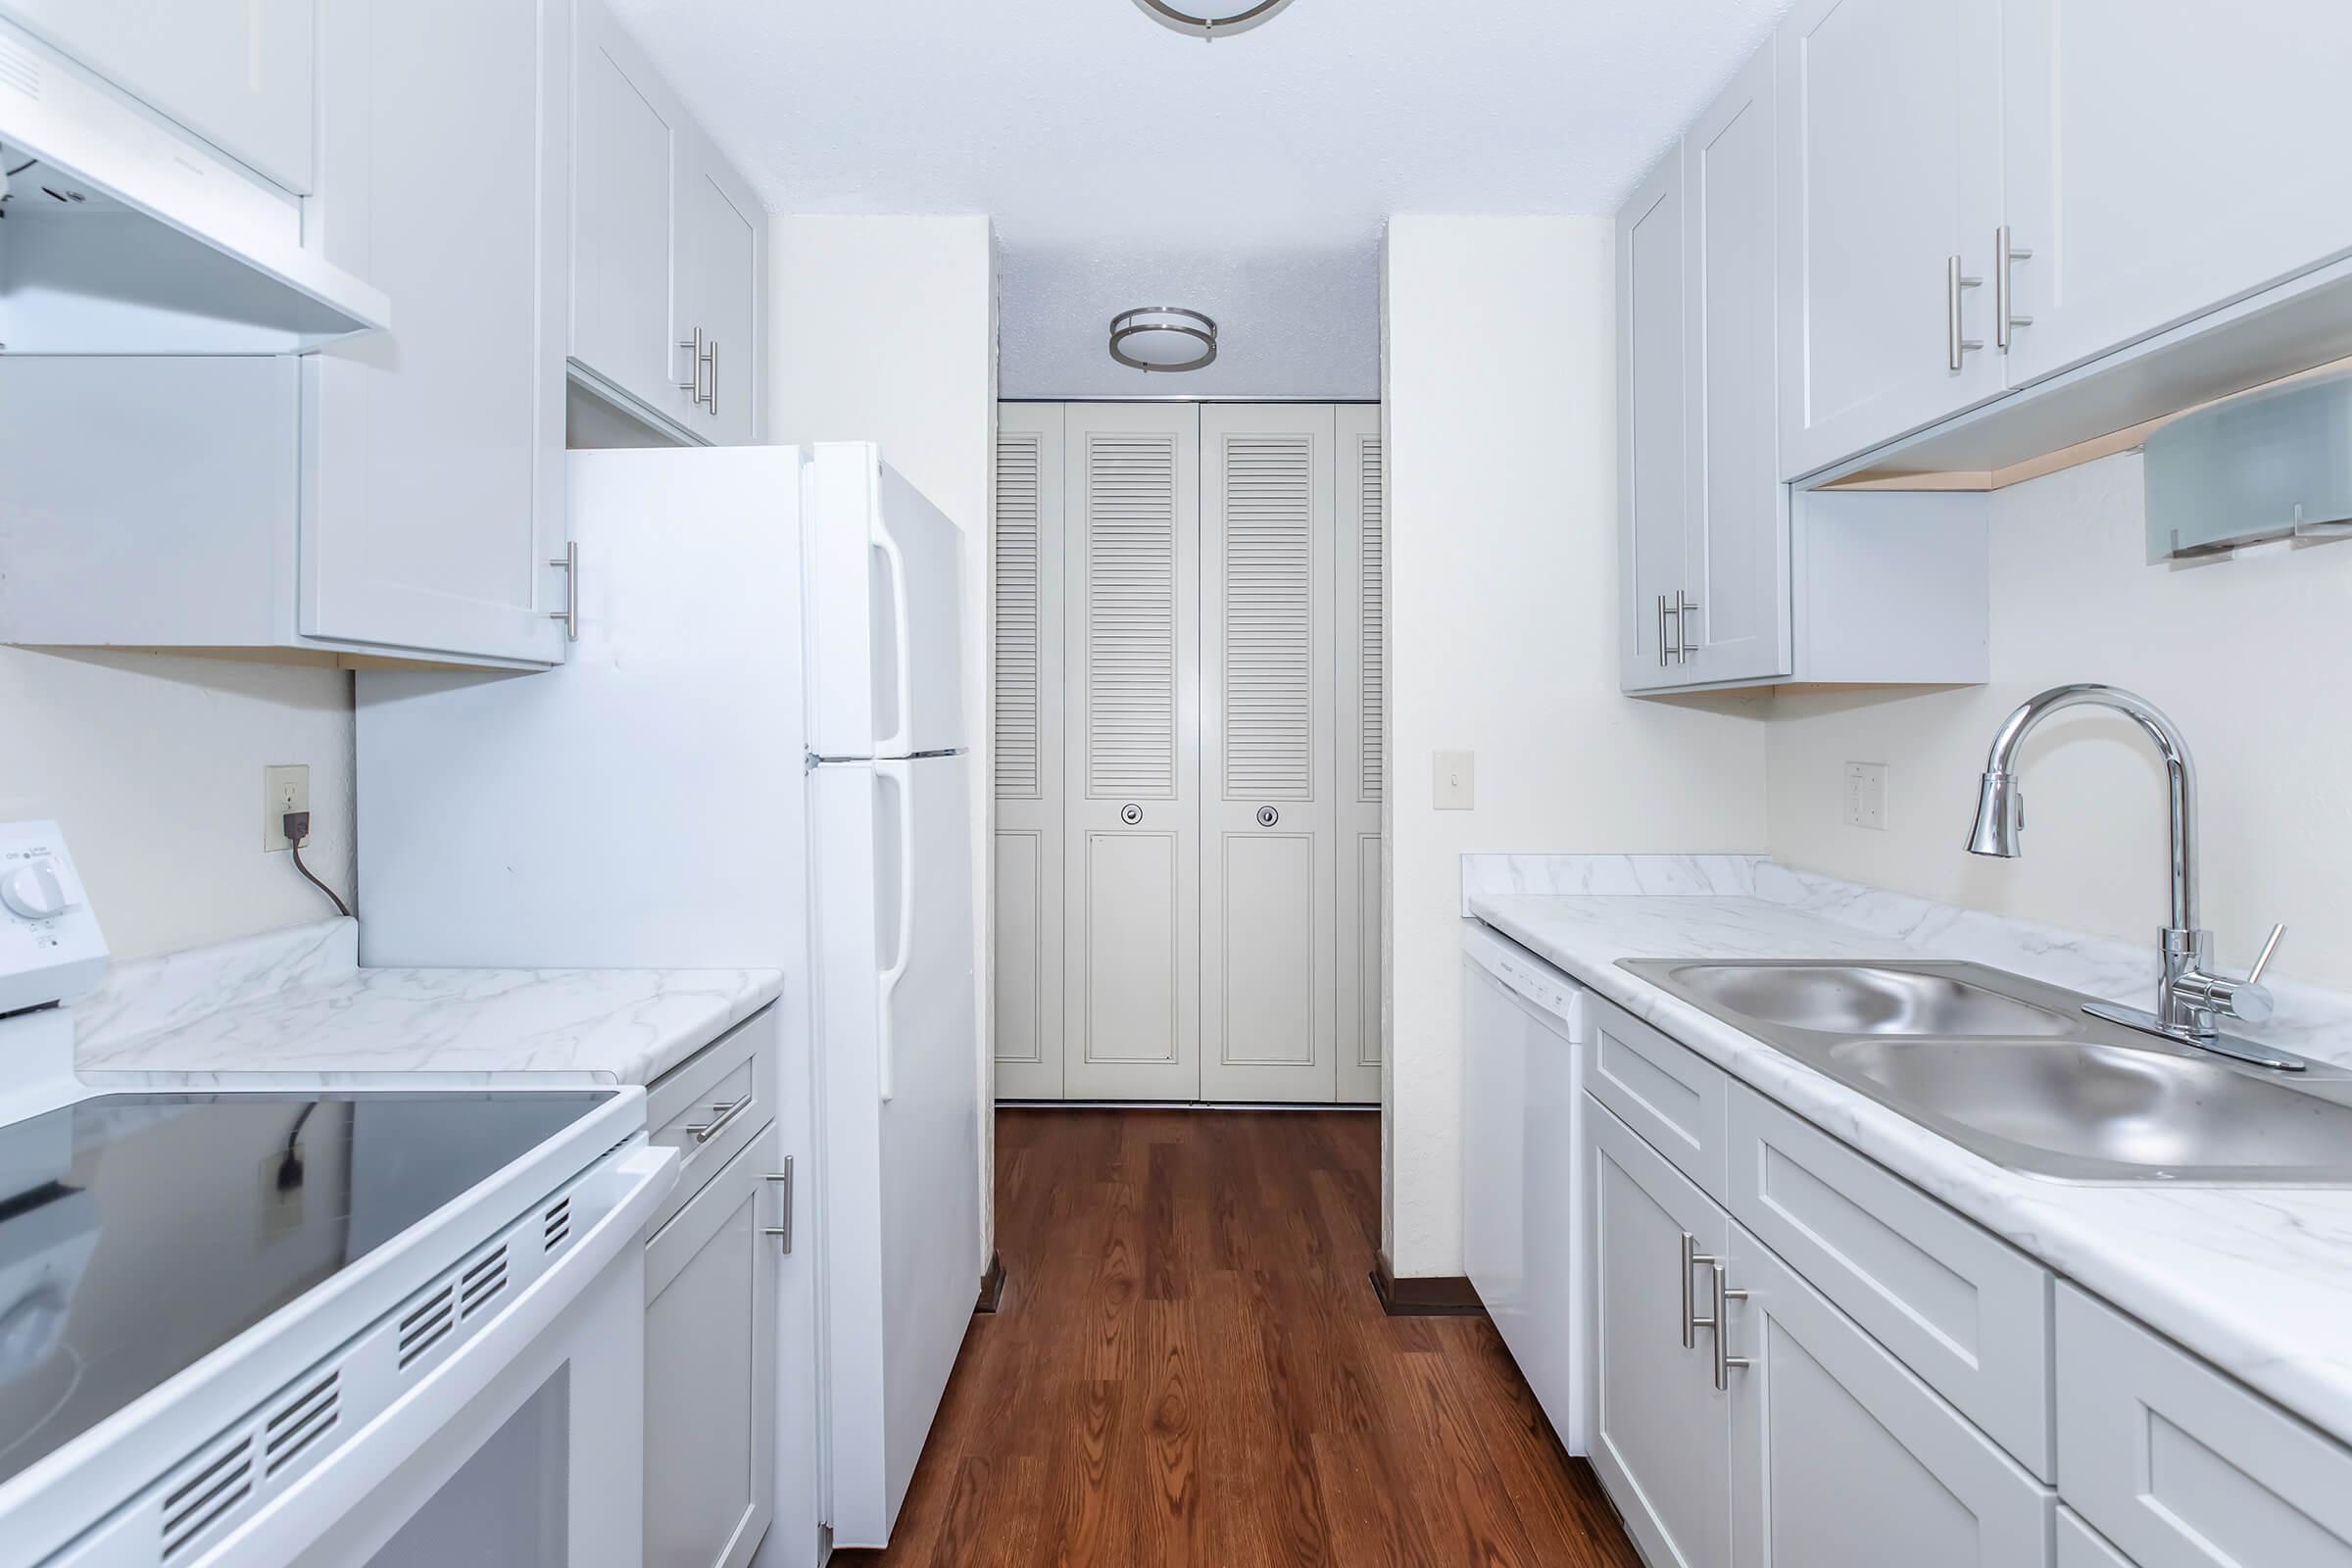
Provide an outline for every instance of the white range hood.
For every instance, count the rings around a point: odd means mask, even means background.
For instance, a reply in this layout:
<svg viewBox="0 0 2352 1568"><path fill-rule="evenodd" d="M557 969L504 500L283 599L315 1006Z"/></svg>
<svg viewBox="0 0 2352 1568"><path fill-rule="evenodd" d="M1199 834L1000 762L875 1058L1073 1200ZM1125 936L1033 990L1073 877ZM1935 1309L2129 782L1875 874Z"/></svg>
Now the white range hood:
<svg viewBox="0 0 2352 1568"><path fill-rule="evenodd" d="M0 350L10 354L281 354L306 352L355 332L386 327L391 314L384 295L303 248L301 203L11 24L0 23L0 168L13 172L0 213Z"/></svg>

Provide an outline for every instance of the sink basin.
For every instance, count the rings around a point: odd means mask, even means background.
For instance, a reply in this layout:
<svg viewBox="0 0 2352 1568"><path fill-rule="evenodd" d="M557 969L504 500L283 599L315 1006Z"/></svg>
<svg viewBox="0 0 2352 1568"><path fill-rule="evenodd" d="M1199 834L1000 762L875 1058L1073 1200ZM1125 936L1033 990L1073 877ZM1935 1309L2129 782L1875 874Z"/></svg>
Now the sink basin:
<svg viewBox="0 0 2352 1568"><path fill-rule="evenodd" d="M1713 963L1682 966L1673 972L1696 997L1751 1018L1789 1027L1841 1035L1962 1036L2066 1036L2076 1031L2073 1019L1945 972L1862 964Z"/></svg>
<svg viewBox="0 0 2352 1568"><path fill-rule="evenodd" d="M2226 1065L2130 1047L2084 1041L1936 1041L1871 1039L1841 1042L1828 1053L1838 1065L1888 1091L1897 1106L1920 1106L1940 1120L2032 1149L2083 1160L2181 1174L2200 1166L2207 1179L2254 1180L2278 1171L2341 1167L2352 1154L2352 1106Z"/></svg>
<svg viewBox="0 0 2352 1568"><path fill-rule="evenodd" d="M1929 960L1872 961L1626 959L1621 966L1994 1163L2022 1172L2075 1181L2193 1185L2352 1186L2352 1072L2317 1063L2290 1074L2236 1062L2084 1013L2083 996L1979 964Z"/></svg>

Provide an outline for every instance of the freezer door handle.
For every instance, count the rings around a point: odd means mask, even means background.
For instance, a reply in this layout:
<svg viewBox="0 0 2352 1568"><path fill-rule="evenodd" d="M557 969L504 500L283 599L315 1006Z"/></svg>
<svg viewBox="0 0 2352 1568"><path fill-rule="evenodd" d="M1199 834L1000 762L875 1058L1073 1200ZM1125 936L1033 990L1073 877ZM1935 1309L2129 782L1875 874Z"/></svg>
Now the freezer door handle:
<svg viewBox="0 0 2352 1568"><path fill-rule="evenodd" d="M915 908L913 805L911 797L912 765L901 760L877 760L873 765L877 782L887 779L896 792L899 840L897 931L890 964L879 976L878 1038L878 1068L879 1098L886 1102L895 1096L895 1047L891 1009L895 992L908 970L912 957Z"/></svg>
<svg viewBox="0 0 2352 1568"><path fill-rule="evenodd" d="M896 710L893 734L876 740L876 756L903 756L912 751L912 657L908 579L906 558L886 522L877 514L872 533L873 546L885 557L891 576L891 598L895 646Z"/></svg>

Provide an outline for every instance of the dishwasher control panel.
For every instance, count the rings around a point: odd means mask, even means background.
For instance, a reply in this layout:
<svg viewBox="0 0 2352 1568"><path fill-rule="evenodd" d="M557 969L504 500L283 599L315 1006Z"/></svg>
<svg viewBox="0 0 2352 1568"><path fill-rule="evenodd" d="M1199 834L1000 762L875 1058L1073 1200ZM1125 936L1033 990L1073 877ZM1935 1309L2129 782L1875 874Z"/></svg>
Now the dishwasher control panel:
<svg viewBox="0 0 2352 1568"><path fill-rule="evenodd" d="M1583 1039L1586 990L1542 958L1482 923L1475 923L1466 932L1463 945L1465 957L1495 977L1508 989L1560 1021L1571 1040Z"/></svg>

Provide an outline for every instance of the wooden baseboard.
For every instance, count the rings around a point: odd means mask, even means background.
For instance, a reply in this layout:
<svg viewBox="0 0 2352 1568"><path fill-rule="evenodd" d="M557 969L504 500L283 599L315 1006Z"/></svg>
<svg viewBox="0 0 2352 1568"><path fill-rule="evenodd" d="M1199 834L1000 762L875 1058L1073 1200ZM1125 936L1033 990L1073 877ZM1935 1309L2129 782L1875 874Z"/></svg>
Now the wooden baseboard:
<svg viewBox="0 0 2352 1568"><path fill-rule="evenodd" d="M1006 1273L1000 1255L992 1250L987 1266L981 1279L975 1310L975 1314L993 1314L998 1311L1006 1280Z"/></svg>
<svg viewBox="0 0 2352 1568"><path fill-rule="evenodd" d="M1399 1278L1394 1275L1385 1253L1378 1255L1370 1280L1385 1313L1390 1316L1482 1316L1485 1310L1472 1283L1462 1276Z"/></svg>

